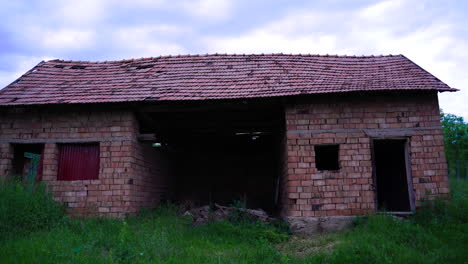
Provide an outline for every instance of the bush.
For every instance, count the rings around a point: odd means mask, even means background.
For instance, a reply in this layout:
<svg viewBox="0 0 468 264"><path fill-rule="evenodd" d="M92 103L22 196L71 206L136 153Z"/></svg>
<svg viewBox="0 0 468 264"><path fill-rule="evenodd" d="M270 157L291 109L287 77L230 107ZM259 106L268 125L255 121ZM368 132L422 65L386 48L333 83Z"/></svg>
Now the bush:
<svg viewBox="0 0 468 264"><path fill-rule="evenodd" d="M0 238L5 239L14 236L29 233L34 231L48 229L60 222L65 218L65 208L53 200L52 197L43 184L26 184L16 181L0 181Z"/></svg>

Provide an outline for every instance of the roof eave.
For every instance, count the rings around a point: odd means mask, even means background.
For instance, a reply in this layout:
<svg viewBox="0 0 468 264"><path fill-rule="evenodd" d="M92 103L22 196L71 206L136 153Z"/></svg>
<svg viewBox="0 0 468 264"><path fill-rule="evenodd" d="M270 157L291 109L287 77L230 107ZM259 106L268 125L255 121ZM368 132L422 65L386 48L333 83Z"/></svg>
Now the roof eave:
<svg viewBox="0 0 468 264"><path fill-rule="evenodd" d="M460 89L452 88L448 87L450 88L440 88L436 90L441 93L444 92L455 92L460 91Z"/></svg>

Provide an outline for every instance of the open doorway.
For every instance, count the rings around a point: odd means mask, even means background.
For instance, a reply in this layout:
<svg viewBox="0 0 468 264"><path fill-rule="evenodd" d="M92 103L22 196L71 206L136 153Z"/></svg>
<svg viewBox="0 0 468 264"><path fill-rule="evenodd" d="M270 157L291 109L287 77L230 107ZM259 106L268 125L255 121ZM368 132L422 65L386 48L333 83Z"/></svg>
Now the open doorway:
<svg viewBox="0 0 468 264"><path fill-rule="evenodd" d="M22 181L38 182L42 180L42 170L43 156L44 144L13 144L13 151L14 155L12 164L12 168L13 176L18 178Z"/></svg>
<svg viewBox="0 0 468 264"><path fill-rule="evenodd" d="M373 154L374 178L376 185L377 210L381 211L385 211L397 213L405 213L412 212L414 208L412 196L411 182L409 179L409 174L407 146L407 139L381 139L373 141Z"/></svg>

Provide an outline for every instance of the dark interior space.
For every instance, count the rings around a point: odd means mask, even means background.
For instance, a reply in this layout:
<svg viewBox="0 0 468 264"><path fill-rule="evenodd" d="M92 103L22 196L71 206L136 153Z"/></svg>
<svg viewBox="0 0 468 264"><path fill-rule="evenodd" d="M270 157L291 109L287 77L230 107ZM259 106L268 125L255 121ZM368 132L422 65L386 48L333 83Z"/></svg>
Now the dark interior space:
<svg viewBox="0 0 468 264"><path fill-rule="evenodd" d="M29 178L34 177L34 181L40 181L42 178L42 160L43 154L44 144L13 144L13 149L14 155L12 163L12 176L21 178L23 181Z"/></svg>
<svg viewBox="0 0 468 264"><path fill-rule="evenodd" d="M157 140L154 146L160 148L161 152L172 159L171 163L174 167L170 171L169 177L171 182L168 197L175 202L184 204L189 207L218 204L223 205L242 204L249 208L261 208L273 214L276 209L279 178L281 170L280 153L280 141L283 134L284 119L281 108L267 108L265 109L215 109L199 111L187 111L160 113L144 113L140 120L142 133L155 133Z"/></svg>
<svg viewBox="0 0 468 264"><path fill-rule="evenodd" d="M339 170L339 145L316 145L314 146L315 156L315 160L316 168L321 171L324 170Z"/></svg>
<svg viewBox="0 0 468 264"><path fill-rule="evenodd" d="M248 208L262 208L270 211L274 209L275 199L275 186L278 175L275 146L275 138L270 135L255 136L245 135L220 136L214 135L200 135L187 138L176 143L172 146L176 154L176 171L177 177L174 192L176 199L180 201L189 201L199 204L207 204L218 203L224 205L228 205L238 201L245 203Z"/></svg>
<svg viewBox="0 0 468 264"><path fill-rule="evenodd" d="M406 140L373 140L375 173L377 191L377 196L378 210L382 210L392 212L407 212L411 211L409 192L406 169L406 163L405 150Z"/></svg>

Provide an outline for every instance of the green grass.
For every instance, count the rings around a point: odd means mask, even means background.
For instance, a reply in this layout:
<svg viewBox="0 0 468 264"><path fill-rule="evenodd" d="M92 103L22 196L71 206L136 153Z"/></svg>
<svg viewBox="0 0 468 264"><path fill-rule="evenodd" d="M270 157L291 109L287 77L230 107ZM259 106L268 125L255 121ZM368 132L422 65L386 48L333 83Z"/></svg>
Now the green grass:
<svg viewBox="0 0 468 264"><path fill-rule="evenodd" d="M123 220L109 219L71 219L56 221L40 230L26 230L17 234L0 238L0 263L466 263L468 250L467 195L468 185L466 181L452 181L453 198L450 203L439 201L428 204L415 216L403 221L397 220L390 216L380 215L364 217L359 220L356 227L346 232L309 237L290 236L272 225L247 222L232 223L228 222L219 222L199 227L192 227L190 219L176 216L174 208L163 208L155 212Z"/></svg>
<svg viewBox="0 0 468 264"><path fill-rule="evenodd" d="M46 230L51 228L61 222L65 220L65 208L57 203L55 203L47 191L44 185L23 184L15 180L7 181L0 179L0 238L6 239L11 236L16 237L20 235L29 233L33 231Z"/></svg>
<svg viewBox="0 0 468 264"><path fill-rule="evenodd" d="M206 226L192 228L190 219L177 217L173 215L159 215L152 217L140 217L130 218L123 221L112 219L95 219L73 220L66 224L44 232L36 232L28 236L13 240L5 241L0 250L0 262L5 263L171 263L247 263L276 263L281 261L282 255L275 251L270 241L279 241L273 228L254 224L232 224L228 222L219 222Z"/></svg>

